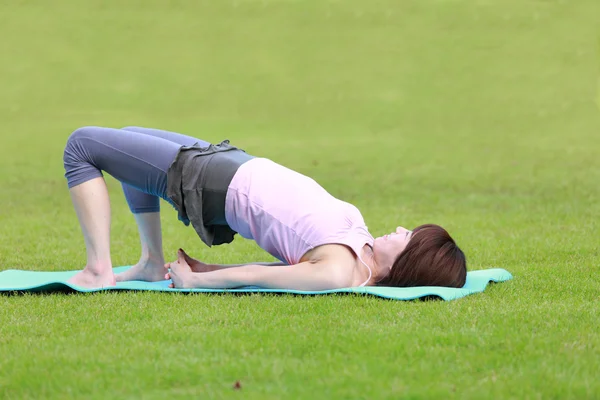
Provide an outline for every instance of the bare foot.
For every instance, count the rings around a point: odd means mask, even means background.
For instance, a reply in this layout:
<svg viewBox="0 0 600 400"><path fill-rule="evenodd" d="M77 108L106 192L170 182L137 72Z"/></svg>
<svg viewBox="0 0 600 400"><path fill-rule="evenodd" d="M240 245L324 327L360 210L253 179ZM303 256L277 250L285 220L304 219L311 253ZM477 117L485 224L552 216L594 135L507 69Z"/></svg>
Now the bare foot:
<svg viewBox="0 0 600 400"><path fill-rule="evenodd" d="M86 267L84 270L78 273L68 280L68 283L78 286L88 288L99 288L115 286L116 282L115 277L111 269L103 269L107 272L98 273Z"/></svg>
<svg viewBox="0 0 600 400"><path fill-rule="evenodd" d="M116 275L116 282L131 281L141 281L154 282L164 280L165 273L167 272L163 262L147 262L143 263L139 263L132 267L126 271Z"/></svg>
<svg viewBox="0 0 600 400"><path fill-rule="evenodd" d="M186 263L188 264L192 271L197 273L208 272L215 270L212 265L207 264L193 258L188 255L183 249L179 249L178 254L178 258L182 256Z"/></svg>

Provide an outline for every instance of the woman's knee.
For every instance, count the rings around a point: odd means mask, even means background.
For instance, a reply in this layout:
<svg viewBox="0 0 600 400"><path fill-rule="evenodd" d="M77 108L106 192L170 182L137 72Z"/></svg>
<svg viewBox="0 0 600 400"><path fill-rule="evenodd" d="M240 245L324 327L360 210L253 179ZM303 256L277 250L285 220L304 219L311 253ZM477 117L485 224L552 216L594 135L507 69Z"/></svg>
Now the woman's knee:
<svg viewBox="0 0 600 400"><path fill-rule="evenodd" d="M86 127L81 127L72 132L69 137L67 141L66 148L71 148L75 146L80 146L83 139L90 138L95 135L95 130L99 127L89 126L84 126Z"/></svg>
<svg viewBox="0 0 600 400"><path fill-rule="evenodd" d="M68 159L72 159L79 151L82 144L82 139L84 136L88 137L89 127L81 127L72 132L68 138L66 144L64 151L64 159L65 163Z"/></svg>
<svg viewBox="0 0 600 400"><path fill-rule="evenodd" d="M65 175L68 181L70 187L74 186L85 181L101 175L100 171L94 166L90 157L90 152L85 143L90 143L89 139L95 135L94 127L81 127L72 132L67 141L63 155L63 162L65 171Z"/></svg>
<svg viewBox="0 0 600 400"><path fill-rule="evenodd" d="M120 128L122 130L137 132L143 129L142 127L136 126L128 126Z"/></svg>

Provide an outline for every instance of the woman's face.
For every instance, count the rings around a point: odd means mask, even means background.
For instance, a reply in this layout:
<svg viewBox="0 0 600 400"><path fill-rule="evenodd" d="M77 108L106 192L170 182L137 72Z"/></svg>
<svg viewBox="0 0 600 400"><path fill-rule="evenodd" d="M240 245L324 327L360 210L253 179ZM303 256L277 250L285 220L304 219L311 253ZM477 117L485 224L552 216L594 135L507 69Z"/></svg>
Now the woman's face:
<svg viewBox="0 0 600 400"><path fill-rule="evenodd" d="M397 257L406 247L412 236L412 231L402 227L397 227L395 232L376 238L374 242L373 249L374 256L377 266L391 268L394 261Z"/></svg>

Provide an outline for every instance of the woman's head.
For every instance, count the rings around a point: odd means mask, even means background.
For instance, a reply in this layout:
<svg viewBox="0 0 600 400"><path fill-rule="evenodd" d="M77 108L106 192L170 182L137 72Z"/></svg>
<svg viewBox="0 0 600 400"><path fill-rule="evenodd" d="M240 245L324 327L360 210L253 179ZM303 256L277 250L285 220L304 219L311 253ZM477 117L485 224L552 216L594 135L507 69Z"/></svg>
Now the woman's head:
<svg viewBox="0 0 600 400"><path fill-rule="evenodd" d="M396 231L396 233L376 239L373 247L375 260L382 267L391 267L390 272L382 279L376 284L383 286L408 287L413 286L435 286L462 287L466 279L466 259L464 254L445 229L437 225L427 224L415 228L412 232L400 227Z"/></svg>

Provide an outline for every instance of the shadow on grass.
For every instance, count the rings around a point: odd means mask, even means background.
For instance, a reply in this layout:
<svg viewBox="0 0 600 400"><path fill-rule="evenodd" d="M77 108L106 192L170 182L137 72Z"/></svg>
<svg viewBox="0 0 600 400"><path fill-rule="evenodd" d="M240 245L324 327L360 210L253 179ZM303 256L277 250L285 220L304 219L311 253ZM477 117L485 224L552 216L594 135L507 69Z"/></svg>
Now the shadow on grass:
<svg viewBox="0 0 600 400"><path fill-rule="evenodd" d="M443 301L442 297L435 295L429 295L411 299L402 299L402 300L387 298L368 293L351 293L343 292L323 294L303 294L284 292L230 292L174 292L168 292L174 295L181 295L194 296L198 295L219 296L226 297L230 296L239 297L259 296L270 297L280 297L284 296L295 297L314 297L323 296L327 297L331 296L350 297L371 297L378 298L383 301L420 301L424 302L435 301ZM28 296L37 296L42 297L56 295L73 296L110 295L116 295L123 292L140 292L139 290L123 289L114 289L91 292L81 292L66 286L60 288L51 290L24 290L0 292L1 296L9 297ZM143 291L147 293L166 293L163 291Z"/></svg>

